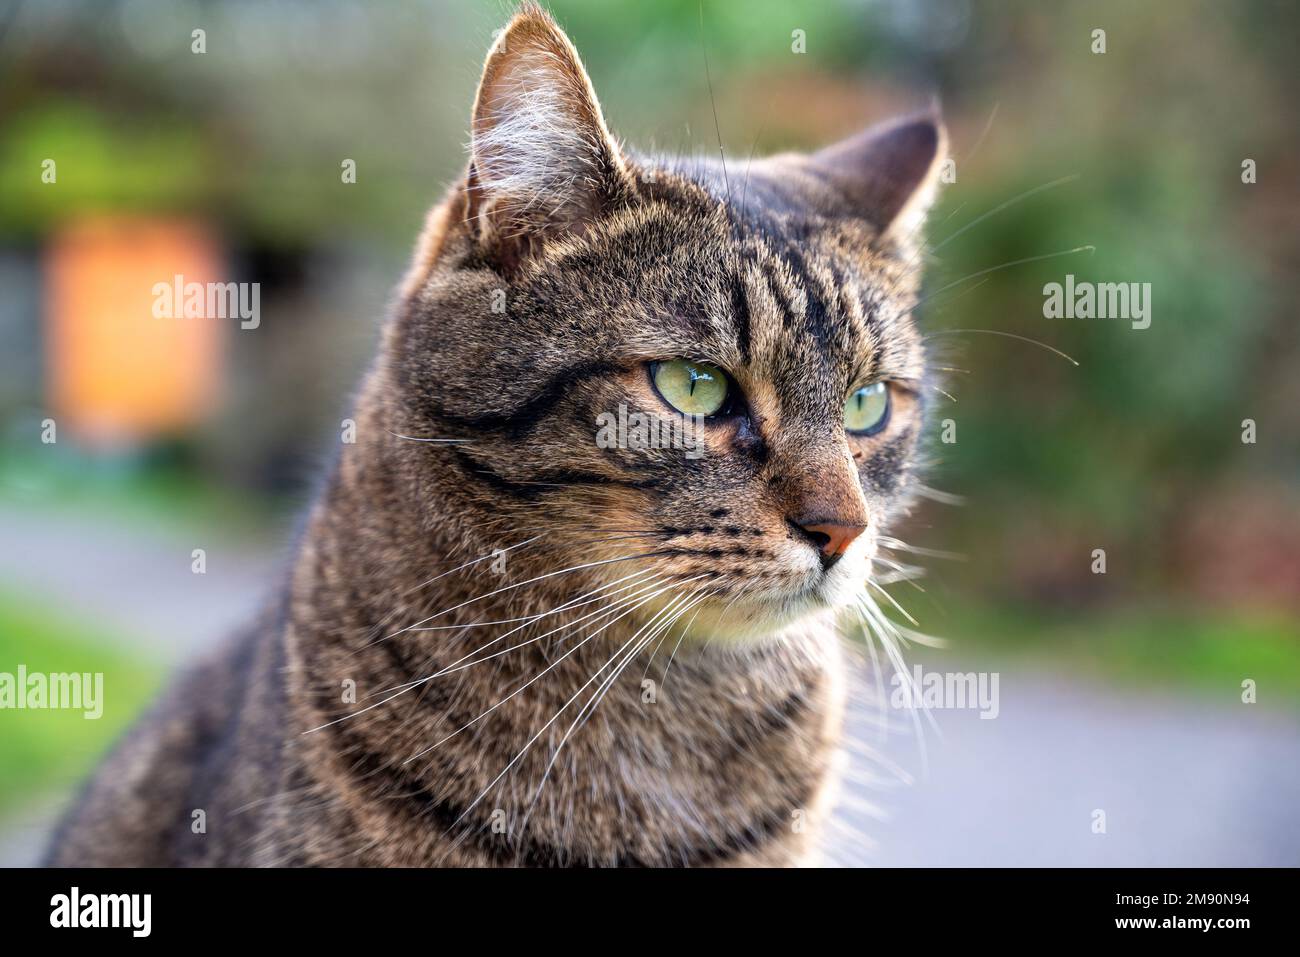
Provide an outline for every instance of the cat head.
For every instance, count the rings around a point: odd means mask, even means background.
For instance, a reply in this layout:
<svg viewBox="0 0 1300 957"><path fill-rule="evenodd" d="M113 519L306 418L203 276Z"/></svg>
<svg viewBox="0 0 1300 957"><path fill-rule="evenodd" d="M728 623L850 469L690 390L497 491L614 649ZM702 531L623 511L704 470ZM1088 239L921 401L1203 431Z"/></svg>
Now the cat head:
<svg viewBox="0 0 1300 957"><path fill-rule="evenodd" d="M613 138L575 48L548 14L527 4L492 46L474 104L469 169L430 217L384 348L399 399L393 413L406 435L459 439L410 451L426 462L429 521L452 520L485 552L543 536L556 568L591 563L584 580L645 589L645 611L690 607L693 633L772 636L810 614L840 609L865 588L881 531L907 507L912 490L928 380L923 344L909 314L918 290L922 224L944 155L945 132L932 115L877 126L820 152L733 163L636 155Z"/></svg>

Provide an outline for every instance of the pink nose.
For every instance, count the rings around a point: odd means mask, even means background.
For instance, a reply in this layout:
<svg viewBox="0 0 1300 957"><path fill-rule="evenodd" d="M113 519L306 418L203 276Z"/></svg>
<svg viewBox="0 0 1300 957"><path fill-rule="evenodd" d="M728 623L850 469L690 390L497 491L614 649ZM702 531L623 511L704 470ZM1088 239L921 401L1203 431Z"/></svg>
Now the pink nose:
<svg viewBox="0 0 1300 957"><path fill-rule="evenodd" d="M831 522L816 522L811 524L796 523L809 537L820 550L823 564L827 567L844 554L855 539L866 529L866 525Z"/></svg>

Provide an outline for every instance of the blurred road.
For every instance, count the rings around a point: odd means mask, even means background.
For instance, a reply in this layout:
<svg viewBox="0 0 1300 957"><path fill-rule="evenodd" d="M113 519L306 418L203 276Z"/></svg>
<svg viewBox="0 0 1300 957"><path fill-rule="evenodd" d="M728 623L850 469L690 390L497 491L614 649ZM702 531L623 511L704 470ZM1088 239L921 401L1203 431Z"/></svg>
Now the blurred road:
<svg viewBox="0 0 1300 957"><path fill-rule="evenodd" d="M893 735L885 749L889 757L916 774L914 782L879 793L857 791L884 809L886 820L874 820L850 808L843 812L851 826L874 837L875 848L863 849L845 841L835 852L838 859L879 866L1300 866L1300 721L1293 712L1266 710L1257 705L1222 706L1162 693L1142 698L1056 676L1003 672L1000 686L1001 712L995 720L981 720L975 711L935 712L942 737L927 728L928 773L922 775L914 731ZM1105 812L1105 834L1093 833L1094 811Z"/></svg>
<svg viewBox="0 0 1300 957"><path fill-rule="evenodd" d="M217 641L254 616L281 566L276 556L265 548L174 528L167 531L99 520L6 501L0 504L0 586L37 602L49 602L52 614L103 625L105 634L142 658L166 665L184 660ZM0 866L27 866L38 860L49 830L67 795L41 795L31 804L0 820ZM191 552L197 547L206 551L206 572L200 576L191 571Z"/></svg>
<svg viewBox="0 0 1300 957"><path fill-rule="evenodd" d="M280 566L274 554L252 544L222 540L208 531L143 528L0 502L0 585L30 596L35 602L48 597L55 613L102 624L107 632L137 652L165 662L186 658L195 649L206 647L249 619L272 586ZM202 574L192 572L192 551L198 548L205 550L206 571Z"/></svg>
<svg viewBox="0 0 1300 957"><path fill-rule="evenodd" d="M1139 697L1054 674L1002 672L999 717L982 721L974 710L935 712L942 735L927 727L928 773L922 773L915 735L906 721L886 739L881 752L915 778L881 787L850 778L829 855L837 862L880 866L1067 865L1093 866L1300 865L1300 722L1294 713L1244 705L1211 704L1163 693ZM279 563L262 550L208 544L208 575L191 574L189 548L204 546L140 531L40 515L0 506L0 582L57 600L60 609L102 623L141 651L168 661L186 657L248 618L256 609ZM0 822L0 866L34 862L61 797L53 795ZM877 734L859 714L849 724L854 739L875 745ZM1096 810L1105 811L1105 834L1093 833ZM881 809L880 819L860 809L865 801Z"/></svg>

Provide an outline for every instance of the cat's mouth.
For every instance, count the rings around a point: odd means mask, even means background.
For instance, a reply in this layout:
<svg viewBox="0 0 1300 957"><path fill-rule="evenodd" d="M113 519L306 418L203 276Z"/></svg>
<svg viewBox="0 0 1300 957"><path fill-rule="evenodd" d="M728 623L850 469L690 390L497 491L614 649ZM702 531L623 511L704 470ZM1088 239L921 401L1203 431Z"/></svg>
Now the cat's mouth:
<svg viewBox="0 0 1300 957"><path fill-rule="evenodd" d="M767 534L760 544L713 541L703 535L692 537L640 557L633 568L612 544L592 557L603 560L598 575L605 583L598 589L637 631L633 638L671 647L698 645L735 646L794 638L811 628L833 627L843 612L856 607L866 590L875 559L878 531L866 527L833 550L813 536Z"/></svg>
<svg viewBox="0 0 1300 957"><path fill-rule="evenodd" d="M776 639L809 625L823 625L849 607L865 586L867 562L854 566L812 571L797 584L765 589L747 587L744 583L712 593L702 590L685 599L678 596L655 602L652 615L659 616L660 627L674 642L686 642L738 644Z"/></svg>
<svg viewBox="0 0 1300 957"><path fill-rule="evenodd" d="M789 630L834 614L836 609L817 587L782 597L766 597L744 596L728 599L720 598L707 600L696 606L678 631L685 641L740 643L767 640L778 637Z"/></svg>

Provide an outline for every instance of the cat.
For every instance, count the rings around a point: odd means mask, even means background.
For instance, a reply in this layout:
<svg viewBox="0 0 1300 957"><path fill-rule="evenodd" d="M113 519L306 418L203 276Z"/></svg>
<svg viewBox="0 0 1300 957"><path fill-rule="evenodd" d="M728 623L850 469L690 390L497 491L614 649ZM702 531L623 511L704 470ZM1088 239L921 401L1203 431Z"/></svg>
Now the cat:
<svg viewBox="0 0 1300 957"><path fill-rule="evenodd" d="M635 154L612 138L576 49L546 11L525 3L491 47L474 104L468 170L431 212L355 405L356 442L344 444L306 521L288 580L262 619L220 653L184 674L99 767L57 831L47 861L54 865L678 866L815 864L835 787L847 690L840 621L865 589L882 535L914 502L929 369L912 313L920 283L921 229L947 148L942 123L930 113L885 123L813 154L784 154L740 164ZM695 424L696 450L595 441L598 420L620 409L660 425Z"/></svg>

